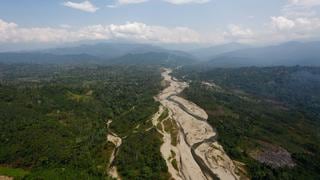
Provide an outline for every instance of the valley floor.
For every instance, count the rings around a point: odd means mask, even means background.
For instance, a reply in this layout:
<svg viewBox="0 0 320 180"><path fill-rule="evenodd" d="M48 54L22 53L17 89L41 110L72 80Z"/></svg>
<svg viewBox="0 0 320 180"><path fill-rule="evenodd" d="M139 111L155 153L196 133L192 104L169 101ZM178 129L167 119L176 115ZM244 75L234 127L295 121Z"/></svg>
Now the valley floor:
<svg viewBox="0 0 320 180"><path fill-rule="evenodd" d="M156 98L161 103L158 114L157 112L153 119L153 123L157 128L158 132L163 135L163 144L161 148L161 153L167 164L169 172L174 179L188 179L192 180L211 179L240 179L240 173L234 162L230 159L223 149L223 148L216 140L216 132L206 121L208 117L205 111L195 104L178 96L188 85L187 83L178 81L170 76L171 70L169 69L165 69L162 75L169 86L162 91ZM167 115L161 115L165 113Z"/></svg>

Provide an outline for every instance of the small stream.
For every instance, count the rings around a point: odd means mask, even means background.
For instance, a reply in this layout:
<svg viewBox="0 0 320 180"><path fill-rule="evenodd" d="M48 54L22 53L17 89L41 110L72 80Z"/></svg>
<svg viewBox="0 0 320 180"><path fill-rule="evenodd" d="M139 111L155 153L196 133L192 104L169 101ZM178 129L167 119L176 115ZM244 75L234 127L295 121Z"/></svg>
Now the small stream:
<svg viewBox="0 0 320 180"><path fill-rule="evenodd" d="M117 171L117 167L115 165L115 161L114 161L118 153L119 147L120 147L122 143L122 139L117 135L114 133L110 131L109 126L110 125L112 121L110 119L107 123L107 127L109 131L109 134L107 136L107 140L115 145L115 147L113 151L109 160L108 173L112 178L120 180L121 179Z"/></svg>

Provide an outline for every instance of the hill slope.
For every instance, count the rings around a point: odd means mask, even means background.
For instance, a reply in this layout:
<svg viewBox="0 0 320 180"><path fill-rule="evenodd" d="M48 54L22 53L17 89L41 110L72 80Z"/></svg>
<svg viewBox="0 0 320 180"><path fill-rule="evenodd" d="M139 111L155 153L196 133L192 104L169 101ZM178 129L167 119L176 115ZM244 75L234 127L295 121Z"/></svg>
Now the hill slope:
<svg viewBox="0 0 320 180"><path fill-rule="evenodd" d="M185 80L191 80L190 87L184 91L184 96L206 110L209 116L208 122L217 129L219 135L218 140L231 158L246 164L247 169L252 179L319 179L320 176L319 171L320 158L319 154L320 138L319 134L320 120L320 101L319 97L320 87L320 68L312 67L247 67L245 68L226 68L214 69L203 71L198 71L182 68L176 72L177 77L183 78Z"/></svg>
<svg viewBox="0 0 320 180"><path fill-rule="evenodd" d="M308 42L304 43L294 42L288 42L280 45L257 48L244 49L222 54L208 62L209 65L217 67L229 67L252 66L277 66L281 65L288 66L296 65L311 66L320 66L320 42Z"/></svg>
<svg viewBox="0 0 320 180"><path fill-rule="evenodd" d="M22 63L45 64L82 64L86 63L101 64L126 64L167 65L182 65L192 63L193 61L190 54L180 51L176 51L164 49L154 46L150 45L136 44L108 44L83 45L75 47L71 47L52 49L42 51L22 52L16 52L0 53L0 63Z"/></svg>
<svg viewBox="0 0 320 180"><path fill-rule="evenodd" d="M248 47L250 46L238 43L229 43L227 44L219 45L205 48L195 49L188 52L200 60L209 60L221 54L230 52L242 49L250 48Z"/></svg>

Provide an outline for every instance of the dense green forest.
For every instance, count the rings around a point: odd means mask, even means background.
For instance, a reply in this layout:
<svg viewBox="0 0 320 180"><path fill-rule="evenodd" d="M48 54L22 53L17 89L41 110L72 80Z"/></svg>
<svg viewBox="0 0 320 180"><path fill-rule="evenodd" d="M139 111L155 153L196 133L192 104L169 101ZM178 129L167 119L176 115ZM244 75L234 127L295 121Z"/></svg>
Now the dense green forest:
<svg viewBox="0 0 320 180"><path fill-rule="evenodd" d="M157 110L158 105L152 98L160 91L160 72L157 66L99 66L89 65L85 66L18 64L5 65L1 63L0 70L0 174L27 179L68 179L72 178L91 179L105 179L110 150L106 138L108 131L106 123L109 119L113 120L110 130L121 137L125 137L116 160L120 174L125 179L135 179L141 177L159 177L167 172L165 163L160 154L160 136L155 130L146 131L142 129L133 134L133 130L139 123L149 128L151 125L147 123L150 118ZM133 145L137 151L132 151Z"/></svg>
<svg viewBox="0 0 320 180"><path fill-rule="evenodd" d="M122 138L122 142L114 162L122 179L170 179L166 165L160 153L161 136L152 125L150 119L157 110L159 105L153 98L161 89L160 67L156 65L145 66L139 65L66 65L0 64L0 174L15 177L19 179L109 179L107 172L110 153L114 147L105 137L112 131ZM320 173L320 120L319 116L320 108L320 68L300 67L280 67L258 68L254 67L231 69L200 69L187 66L174 71L174 76L189 82L190 86L181 95L196 103L206 110L209 116L208 122L217 129L219 141L232 159L245 163L248 174L252 179L320 179ZM267 162L261 163L261 157L267 158ZM107 129L107 123L110 119L112 122ZM280 158L274 151L281 154ZM286 151L290 156L286 158Z"/></svg>
<svg viewBox="0 0 320 180"><path fill-rule="evenodd" d="M212 81L222 86L230 89L243 91L256 96L261 97L275 101L278 101L283 104L299 111L302 111L308 115L310 119L316 120L320 120L320 68L316 67L303 67L299 66L289 67L264 67L266 68L248 67L231 69L225 68L226 69L221 68L212 70L203 70L189 66L180 70L180 73L185 75L185 79L200 79L208 82Z"/></svg>
<svg viewBox="0 0 320 180"><path fill-rule="evenodd" d="M320 101L319 97L320 87L320 68L296 67L245 68L233 69L208 69L204 70L187 67L178 70L175 75L180 78L190 82L190 87L185 90L182 95L199 105L206 110L209 116L208 122L217 129L219 141L230 156L234 159L245 163L250 177L254 179L320 179L320 132L319 109ZM287 166L276 167L271 164L265 163L261 163L253 157L274 150L272 149L280 150L284 149L290 153L295 167L292 167L292 163ZM287 160L283 157L274 157L269 153L269 158L276 163Z"/></svg>

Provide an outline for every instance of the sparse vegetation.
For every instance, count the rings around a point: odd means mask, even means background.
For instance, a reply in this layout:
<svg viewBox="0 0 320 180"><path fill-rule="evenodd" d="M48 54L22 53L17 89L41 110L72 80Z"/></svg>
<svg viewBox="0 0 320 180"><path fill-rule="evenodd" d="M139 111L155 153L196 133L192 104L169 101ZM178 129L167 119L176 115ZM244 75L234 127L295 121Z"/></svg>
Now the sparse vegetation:
<svg viewBox="0 0 320 180"><path fill-rule="evenodd" d="M168 117L169 113L168 108L167 110L166 108L160 116L158 120L159 122L163 122L161 121L165 119Z"/></svg>
<svg viewBox="0 0 320 180"><path fill-rule="evenodd" d="M174 168L178 171L178 167L176 159L175 158L171 160L171 163Z"/></svg>
<svg viewBox="0 0 320 180"><path fill-rule="evenodd" d="M0 167L0 175L3 175L11 177L18 179L22 179L24 177L28 174L29 174L29 171L19 168L14 168L4 167Z"/></svg>
<svg viewBox="0 0 320 180"><path fill-rule="evenodd" d="M178 131L178 126L176 124L172 119L169 118L163 121L164 129L166 132L170 133L171 137L171 144L174 146L178 145L177 144L178 133L179 129Z"/></svg>

